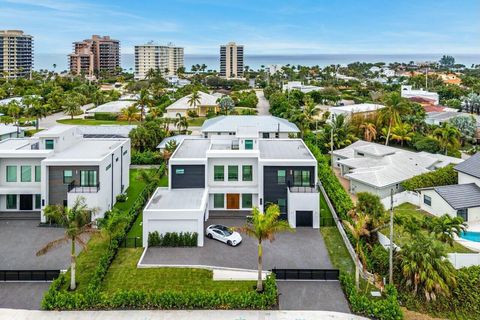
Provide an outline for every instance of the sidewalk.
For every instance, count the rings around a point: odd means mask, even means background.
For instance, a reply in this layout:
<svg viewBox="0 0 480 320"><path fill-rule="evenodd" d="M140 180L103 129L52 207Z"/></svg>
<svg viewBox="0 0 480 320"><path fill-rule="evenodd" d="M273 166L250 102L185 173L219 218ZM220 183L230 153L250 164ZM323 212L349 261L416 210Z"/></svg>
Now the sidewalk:
<svg viewBox="0 0 480 320"><path fill-rule="evenodd" d="M321 311L253 311L237 310L227 311L223 310L167 311L159 310L105 311L80 311L60 312L34 311L7 309L0 309L0 320L20 319L37 320L97 320L101 319L124 320L184 320L182 319L194 320L295 320L368 320L365 318L353 315L333 312Z"/></svg>

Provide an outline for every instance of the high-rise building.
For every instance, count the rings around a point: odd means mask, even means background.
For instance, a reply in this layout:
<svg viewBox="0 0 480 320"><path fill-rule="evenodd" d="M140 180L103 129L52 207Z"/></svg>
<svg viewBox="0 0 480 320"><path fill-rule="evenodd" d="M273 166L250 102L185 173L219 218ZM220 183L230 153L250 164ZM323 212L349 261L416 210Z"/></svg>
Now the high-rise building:
<svg viewBox="0 0 480 320"><path fill-rule="evenodd" d="M69 55L71 73L76 74L83 74L89 76L102 73L112 74L116 74L120 66L120 41L112 39L108 36L103 36L93 35L91 39L87 39L79 42L74 42L73 45L74 52Z"/></svg>
<svg viewBox="0 0 480 320"><path fill-rule="evenodd" d="M135 79L144 79L150 70L159 70L162 74L167 76L176 75L179 68L184 66L184 47L177 47L172 44L164 45L160 45L150 42L144 45L135 46Z"/></svg>
<svg viewBox="0 0 480 320"><path fill-rule="evenodd" d="M233 78L242 78L244 69L244 45L237 45L234 41L227 44L220 46L220 76L228 79Z"/></svg>
<svg viewBox="0 0 480 320"><path fill-rule="evenodd" d="M33 37L29 35L24 34L24 32L20 30L0 30L0 77L6 77L14 79L20 77L24 77L30 75L33 67Z"/></svg>

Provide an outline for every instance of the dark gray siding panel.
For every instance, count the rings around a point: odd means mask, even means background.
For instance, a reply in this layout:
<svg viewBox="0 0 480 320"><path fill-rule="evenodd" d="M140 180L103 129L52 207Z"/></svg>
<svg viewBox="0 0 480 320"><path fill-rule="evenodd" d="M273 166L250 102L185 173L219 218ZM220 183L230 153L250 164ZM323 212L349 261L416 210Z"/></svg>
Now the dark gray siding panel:
<svg viewBox="0 0 480 320"><path fill-rule="evenodd" d="M68 185L63 183L63 170L73 170L73 178L76 183L80 185L80 170L97 170L97 178L99 178L98 166L48 166L49 190L49 195L48 204L53 205L58 204L63 205L63 201L67 199L67 191Z"/></svg>
<svg viewBox="0 0 480 320"><path fill-rule="evenodd" d="M172 188L205 188L205 169L204 165L172 165L172 171L171 175L172 183ZM183 169L183 174L176 173ZM179 169L179 171L176 170Z"/></svg>

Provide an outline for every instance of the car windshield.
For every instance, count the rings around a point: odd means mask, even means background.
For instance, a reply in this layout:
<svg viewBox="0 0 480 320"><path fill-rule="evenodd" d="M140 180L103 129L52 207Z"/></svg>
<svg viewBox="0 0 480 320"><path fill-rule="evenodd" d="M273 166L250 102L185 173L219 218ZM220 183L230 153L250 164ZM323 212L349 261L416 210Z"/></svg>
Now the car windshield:
<svg viewBox="0 0 480 320"><path fill-rule="evenodd" d="M229 236L233 233L232 232L228 227L222 226L221 227L220 225L216 227L223 232L226 236Z"/></svg>

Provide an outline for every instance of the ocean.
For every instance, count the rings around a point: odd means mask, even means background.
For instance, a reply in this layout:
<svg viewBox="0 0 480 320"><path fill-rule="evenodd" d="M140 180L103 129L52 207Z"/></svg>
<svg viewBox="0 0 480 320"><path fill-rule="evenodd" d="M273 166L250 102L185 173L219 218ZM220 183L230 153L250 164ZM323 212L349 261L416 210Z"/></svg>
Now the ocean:
<svg viewBox="0 0 480 320"><path fill-rule="evenodd" d="M380 62L390 63L393 62L403 62L407 63L411 61L417 62L432 61L438 61L442 56L442 54L311 54L307 55L245 55L245 65L256 70L262 66L267 66L272 64L287 65L285 64L311 66L318 65L321 67L328 65L335 64L345 65L356 61L373 63ZM60 71L67 70L68 66L67 54L53 54L37 53L35 56L34 66L36 70L44 69L53 70L53 64L56 64L55 71ZM185 54L185 65L188 72L193 64L207 65L207 70L219 70L219 55L203 55ZM480 64L480 54L452 54L455 58L457 63L463 64L469 67L473 64ZM134 54L121 54L121 67L128 71L134 71Z"/></svg>

